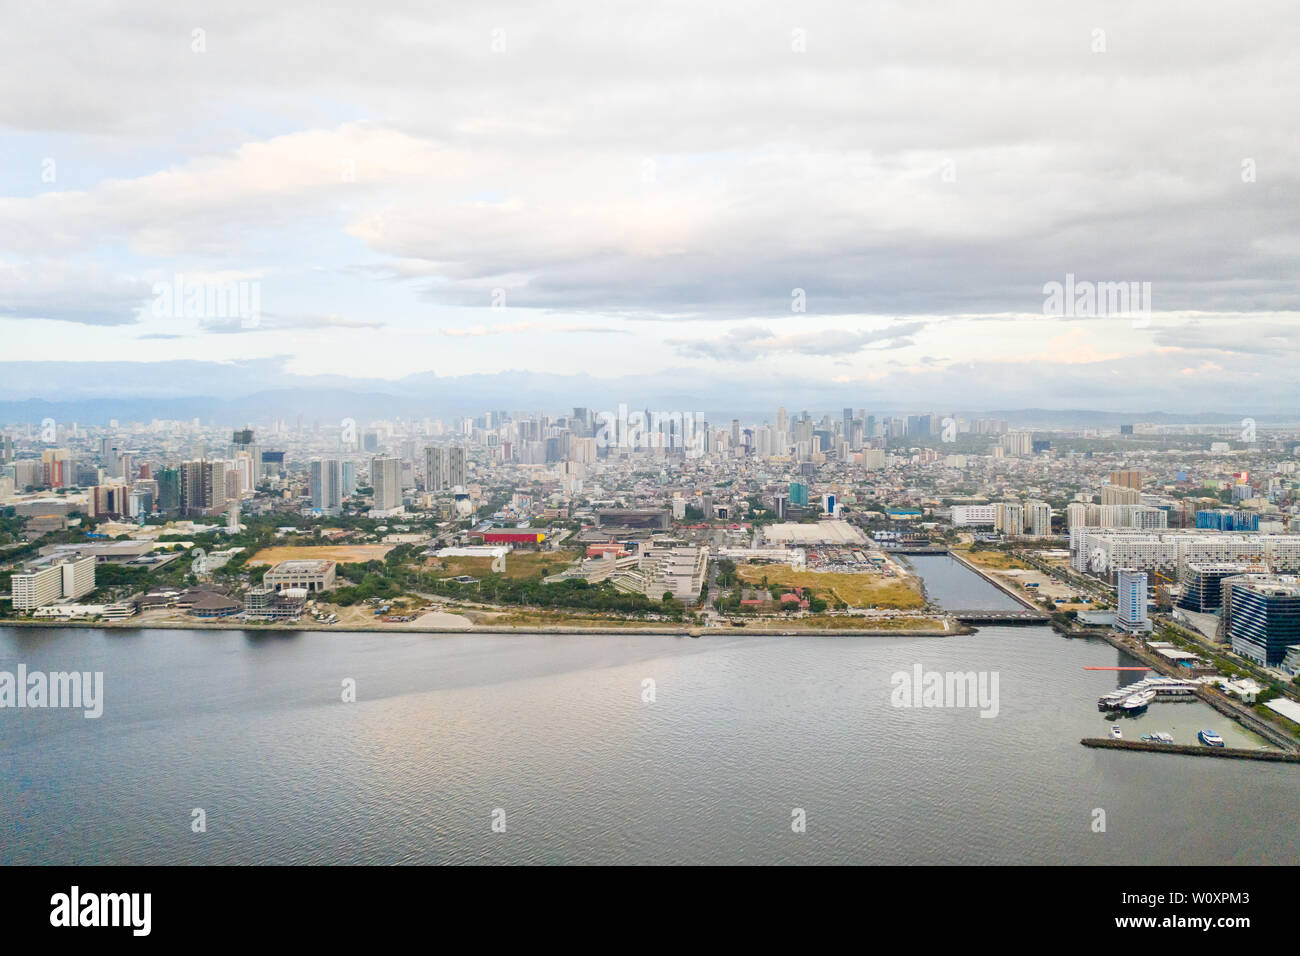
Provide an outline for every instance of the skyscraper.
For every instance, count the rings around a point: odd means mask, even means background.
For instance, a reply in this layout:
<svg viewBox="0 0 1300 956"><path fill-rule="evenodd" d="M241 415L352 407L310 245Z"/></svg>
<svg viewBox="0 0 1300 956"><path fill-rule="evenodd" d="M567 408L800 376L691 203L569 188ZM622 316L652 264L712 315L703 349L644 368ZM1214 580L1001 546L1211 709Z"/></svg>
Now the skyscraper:
<svg viewBox="0 0 1300 956"><path fill-rule="evenodd" d="M450 486L449 477L449 447L429 446L424 449L425 490L431 492L447 491Z"/></svg>
<svg viewBox="0 0 1300 956"><path fill-rule="evenodd" d="M160 512L168 512L178 510L181 506L181 472L174 468L163 468L158 471L156 478L158 489L157 505Z"/></svg>
<svg viewBox="0 0 1300 956"><path fill-rule="evenodd" d="M340 461L336 459L313 459L310 464L310 490L312 507L328 514L337 513L341 508L343 494L342 485L342 470Z"/></svg>
<svg viewBox="0 0 1300 956"><path fill-rule="evenodd" d="M467 484L466 471L466 452L464 446L454 446L448 449L448 477L451 488L463 487Z"/></svg>
<svg viewBox="0 0 1300 956"><path fill-rule="evenodd" d="M1147 574L1143 571L1125 568L1117 571L1117 594L1119 603L1116 618L1117 626L1132 633L1148 632L1152 629L1147 610Z"/></svg>
<svg viewBox="0 0 1300 956"><path fill-rule="evenodd" d="M373 510L377 512L389 512L402 507L401 462L397 457L377 457L372 459L370 473L373 492Z"/></svg>

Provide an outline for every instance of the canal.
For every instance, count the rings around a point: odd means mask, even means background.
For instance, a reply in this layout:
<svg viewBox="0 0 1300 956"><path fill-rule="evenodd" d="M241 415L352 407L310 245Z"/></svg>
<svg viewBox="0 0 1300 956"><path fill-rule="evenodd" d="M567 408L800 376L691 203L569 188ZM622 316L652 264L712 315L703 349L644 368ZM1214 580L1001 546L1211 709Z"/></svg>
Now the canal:
<svg viewBox="0 0 1300 956"><path fill-rule="evenodd" d="M928 599L944 610L1023 610L1023 605L947 554L939 555L915 554L900 557L915 571L922 581Z"/></svg>

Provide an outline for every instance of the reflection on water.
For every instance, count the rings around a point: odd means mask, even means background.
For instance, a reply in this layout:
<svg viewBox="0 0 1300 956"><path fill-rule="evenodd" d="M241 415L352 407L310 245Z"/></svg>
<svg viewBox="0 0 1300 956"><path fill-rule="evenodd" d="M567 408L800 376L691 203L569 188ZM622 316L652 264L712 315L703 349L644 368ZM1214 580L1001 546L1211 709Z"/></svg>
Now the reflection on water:
<svg viewBox="0 0 1300 956"><path fill-rule="evenodd" d="M948 610L1019 610L1023 608L1021 604L949 555L931 555L920 554L905 556L906 561L913 567L924 582L927 598L942 608Z"/></svg>
<svg viewBox="0 0 1300 956"><path fill-rule="evenodd" d="M1089 750L1077 742L1109 727L1094 701L1116 681L1114 672L1083 670L1124 661L1104 642L1063 639L1046 627L1011 627L946 638L706 636L698 640L650 636L543 636L310 633L271 641L234 631L0 630L0 669L103 670L106 708L98 721L67 711L0 711L0 863L335 863L339 862L926 863L1295 863L1294 819L1300 776L1295 766ZM890 706L891 675L920 665L926 670L999 672L999 716L984 720L975 709L907 709ZM1200 704L1156 705L1124 731L1177 726L1179 742L1193 740ZM807 833L789 829L794 807L807 810ZM1108 833L1089 829L1095 807L1107 810ZM206 810L207 833L190 832L192 809ZM497 807L506 813L506 833L490 828ZM340 699L347 679L355 681L357 702ZM644 680L654 680L654 702L643 699Z"/></svg>

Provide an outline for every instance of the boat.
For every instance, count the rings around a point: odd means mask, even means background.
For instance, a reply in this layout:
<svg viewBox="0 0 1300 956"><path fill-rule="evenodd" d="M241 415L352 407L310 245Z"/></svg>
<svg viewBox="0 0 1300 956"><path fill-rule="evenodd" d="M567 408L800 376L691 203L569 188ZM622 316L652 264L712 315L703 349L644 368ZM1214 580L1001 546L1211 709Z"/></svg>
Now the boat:
<svg viewBox="0 0 1300 956"><path fill-rule="evenodd" d="M1124 714L1131 715L1141 713L1145 711L1150 703L1156 696L1154 691L1147 690L1133 695L1126 699L1120 707L1120 709Z"/></svg>
<svg viewBox="0 0 1300 956"><path fill-rule="evenodd" d="M1116 725L1111 727L1110 736L1111 734L1112 739L1122 739L1123 736L1121 728Z"/></svg>
<svg viewBox="0 0 1300 956"><path fill-rule="evenodd" d="M1098 711L1121 710L1126 701L1136 695L1153 692L1153 699L1164 701L1189 701L1197 699L1196 693L1200 686L1198 682L1153 676L1100 696L1098 700Z"/></svg>
<svg viewBox="0 0 1300 956"><path fill-rule="evenodd" d="M1214 730L1203 729L1198 732L1198 738L1202 744L1211 747L1224 747L1225 745L1223 740Z"/></svg>
<svg viewBox="0 0 1300 956"><path fill-rule="evenodd" d="M1175 742L1173 737L1171 734L1163 732L1157 732L1152 735L1155 741L1160 743L1171 744Z"/></svg>

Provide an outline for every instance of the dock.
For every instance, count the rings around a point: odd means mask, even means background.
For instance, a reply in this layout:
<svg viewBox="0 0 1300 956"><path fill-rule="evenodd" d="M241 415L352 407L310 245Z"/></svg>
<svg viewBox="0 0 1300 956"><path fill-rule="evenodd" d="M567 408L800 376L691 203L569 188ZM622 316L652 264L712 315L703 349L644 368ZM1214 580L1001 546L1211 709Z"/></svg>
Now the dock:
<svg viewBox="0 0 1300 956"><path fill-rule="evenodd" d="M1142 741L1107 738L1082 738L1081 743L1087 747L1105 749L1130 750L1166 753L1185 755L1289 763L1300 763L1300 754L1290 752L1219 747L1210 747L1202 745L1168 744Z"/></svg>

